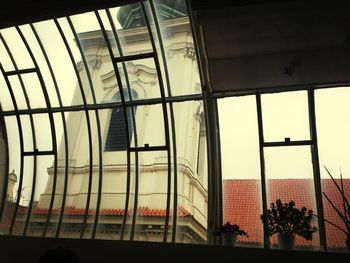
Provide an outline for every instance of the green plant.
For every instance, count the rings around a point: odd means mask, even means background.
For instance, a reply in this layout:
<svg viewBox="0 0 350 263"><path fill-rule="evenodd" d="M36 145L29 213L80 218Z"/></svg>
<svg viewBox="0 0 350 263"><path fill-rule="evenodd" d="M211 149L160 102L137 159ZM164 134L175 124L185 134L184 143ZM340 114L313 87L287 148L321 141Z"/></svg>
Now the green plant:
<svg viewBox="0 0 350 263"><path fill-rule="evenodd" d="M231 223L227 221L225 224L215 230L214 235L220 235L222 233L230 233L234 235L248 236L248 234L236 224L231 224Z"/></svg>
<svg viewBox="0 0 350 263"><path fill-rule="evenodd" d="M276 203L271 203L270 209L267 209L265 215L261 215L262 222L267 224L268 228L268 235L271 236L277 233L283 234L288 236L297 235L301 236L308 240L312 240L313 233L317 231L317 228L311 226L311 222L313 219L313 210L308 210L305 206L300 209L295 207L295 202L291 201L283 204L281 200L277 198Z"/></svg>
<svg viewBox="0 0 350 263"><path fill-rule="evenodd" d="M342 201L342 207L340 208L336 207L336 205L330 199L324 191L323 194L327 200L336 212L337 214L341 219L345 226L345 229L340 227L332 222L326 219L323 221L327 222L341 230L347 236L346 241L346 245L348 250L350 250L350 205L345 193L343 180L342 173L340 173L340 186L337 182L327 168L324 165L324 167L328 174L331 178L335 185L341 197Z"/></svg>

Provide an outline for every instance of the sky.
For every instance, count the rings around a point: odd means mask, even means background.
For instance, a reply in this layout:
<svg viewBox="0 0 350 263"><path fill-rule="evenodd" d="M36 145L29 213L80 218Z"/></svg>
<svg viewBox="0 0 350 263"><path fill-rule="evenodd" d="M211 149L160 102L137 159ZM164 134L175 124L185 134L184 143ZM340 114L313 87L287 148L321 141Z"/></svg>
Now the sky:
<svg viewBox="0 0 350 263"><path fill-rule="evenodd" d="M218 103L219 112L220 132L222 159L223 179L260 178L260 166L257 118L255 96L245 96L220 99ZM350 147L350 106L349 102L350 96L350 89L345 87L317 90L315 94L316 122L321 173L321 178L329 178L323 166L327 167L334 176L339 177L340 170L344 177L350 178L350 165L349 161ZM262 103L264 138L265 142L282 141L288 136L291 140L306 140L310 139L308 122L307 95L306 91L297 91L262 95ZM310 146L294 146L292 147L264 148L266 178L313 178Z"/></svg>

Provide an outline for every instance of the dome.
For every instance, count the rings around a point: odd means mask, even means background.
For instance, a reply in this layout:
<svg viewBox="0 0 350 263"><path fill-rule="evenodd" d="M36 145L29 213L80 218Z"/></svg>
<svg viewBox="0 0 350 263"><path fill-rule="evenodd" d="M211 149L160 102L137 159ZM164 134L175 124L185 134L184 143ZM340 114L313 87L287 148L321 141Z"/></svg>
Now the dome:
<svg viewBox="0 0 350 263"><path fill-rule="evenodd" d="M145 23L141 11L141 4L137 3L132 4L120 7L117 13L117 19L123 29L145 26ZM157 18L161 21L177 18L183 17L187 16L187 11L185 1L181 0L166 0L155 3L157 10L161 9L157 13L161 16Z"/></svg>
<svg viewBox="0 0 350 263"><path fill-rule="evenodd" d="M17 182L17 177L15 173L15 170L11 170L13 171L9 174L9 181Z"/></svg>

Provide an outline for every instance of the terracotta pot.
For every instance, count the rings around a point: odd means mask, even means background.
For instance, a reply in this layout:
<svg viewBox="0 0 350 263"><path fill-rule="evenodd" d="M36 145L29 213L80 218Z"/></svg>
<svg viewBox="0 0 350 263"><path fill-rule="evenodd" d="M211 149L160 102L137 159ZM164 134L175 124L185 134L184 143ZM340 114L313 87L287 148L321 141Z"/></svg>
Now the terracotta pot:
<svg viewBox="0 0 350 263"><path fill-rule="evenodd" d="M290 235L278 234L278 240L279 248L281 249L285 249L290 250L294 248L295 237L294 235Z"/></svg>

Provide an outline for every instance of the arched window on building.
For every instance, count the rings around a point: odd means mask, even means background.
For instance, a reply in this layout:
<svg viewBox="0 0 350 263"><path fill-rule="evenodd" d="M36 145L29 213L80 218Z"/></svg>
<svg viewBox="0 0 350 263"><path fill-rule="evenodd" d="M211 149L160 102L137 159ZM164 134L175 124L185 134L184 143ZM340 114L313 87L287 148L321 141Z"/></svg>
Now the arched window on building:
<svg viewBox="0 0 350 263"><path fill-rule="evenodd" d="M127 146L127 142L125 125L123 109L122 107L118 107L113 109L110 120L105 147L105 151L119 151L126 150ZM128 131L130 140L131 140L134 128L132 118L133 111L131 107L127 107L127 115ZM113 96L112 101L117 102L121 101L119 92ZM137 98L137 94L135 90L132 89L131 92L133 99ZM127 90L124 90L124 95L127 102L129 99L129 95ZM136 107L134 107L134 111L136 114Z"/></svg>

